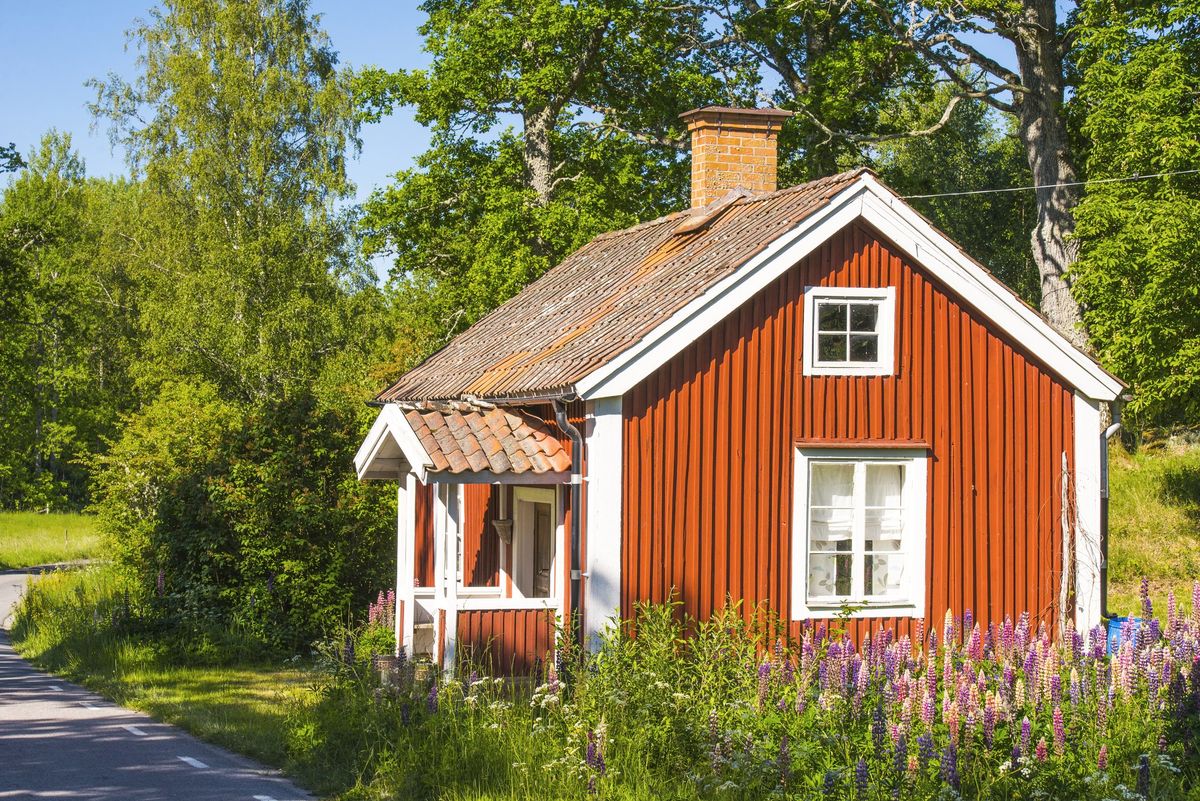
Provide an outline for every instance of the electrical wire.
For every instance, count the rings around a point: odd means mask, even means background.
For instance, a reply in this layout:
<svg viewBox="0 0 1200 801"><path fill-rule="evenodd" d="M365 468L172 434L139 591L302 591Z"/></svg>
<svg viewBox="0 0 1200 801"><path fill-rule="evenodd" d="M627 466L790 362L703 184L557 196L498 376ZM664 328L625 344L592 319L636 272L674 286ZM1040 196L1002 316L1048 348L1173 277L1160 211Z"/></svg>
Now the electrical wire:
<svg viewBox="0 0 1200 801"><path fill-rule="evenodd" d="M1185 170L1142 175L1136 174L1131 176L1097 179L1056 184L989 189L969 190L942 193L909 195L899 196L903 199L927 199L995 193L1001 193L1082 186L1110 183L1127 182L1174 176L1194 174L1200 173L1200 169Z"/></svg>

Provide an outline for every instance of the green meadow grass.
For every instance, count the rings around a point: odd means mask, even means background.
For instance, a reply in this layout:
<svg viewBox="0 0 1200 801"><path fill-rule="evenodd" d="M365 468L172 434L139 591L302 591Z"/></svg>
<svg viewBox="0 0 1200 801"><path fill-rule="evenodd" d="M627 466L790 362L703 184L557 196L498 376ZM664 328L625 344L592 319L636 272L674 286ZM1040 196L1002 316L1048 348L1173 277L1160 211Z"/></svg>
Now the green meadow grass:
<svg viewBox="0 0 1200 801"><path fill-rule="evenodd" d="M0 569L14 569L94 557L99 553L100 541L94 516L66 513L0 512Z"/></svg>
<svg viewBox="0 0 1200 801"><path fill-rule="evenodd" d="M1192 580L1200 579L1200 446L1147 447L1132 455L1117 445L1110 449L1109 610L1121 614L1140 614L1139 587L1143 576L1150 580L1151 598L1160 616L1165 613L1168 590L1173 590L1181 607L1191 609Z"/></svg>

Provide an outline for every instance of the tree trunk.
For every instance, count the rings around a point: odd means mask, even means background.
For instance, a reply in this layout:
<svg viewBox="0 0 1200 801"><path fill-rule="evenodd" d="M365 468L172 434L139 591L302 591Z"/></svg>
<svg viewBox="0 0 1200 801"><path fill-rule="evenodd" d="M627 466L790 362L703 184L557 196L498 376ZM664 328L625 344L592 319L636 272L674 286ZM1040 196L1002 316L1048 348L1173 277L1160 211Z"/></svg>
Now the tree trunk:
<svg viewBox="0 0 1200 801"><path fill-rule="evenodd" d="M549 203L553 186L554 167L551 155L551 131L557 116L557 110L549 107L525 113L523 118L524 128L524 160L529 179L530 188L534 191L537 205L544 206Z"/></svg>
<svg viewBox="0 0 1200 801"><path fill-rule="evenodd" d="M1041 311L1052 325L1078 347L1088 348L1088 340L1079 305L1071 293L1067 273L1078 257L1078 244L1073 238L1074 226L1073 211L1082 194L1079 187L1061 186L1077 180L1069 146L1063 109L1064 75L1054 0L1025 0L1021 24L1015 36L1018 65L1025 90L1014 96L1019 131L1035 185L1046 188L1036 190L1037 221L1031 235L1032 255L1040 275Z"/></svg>

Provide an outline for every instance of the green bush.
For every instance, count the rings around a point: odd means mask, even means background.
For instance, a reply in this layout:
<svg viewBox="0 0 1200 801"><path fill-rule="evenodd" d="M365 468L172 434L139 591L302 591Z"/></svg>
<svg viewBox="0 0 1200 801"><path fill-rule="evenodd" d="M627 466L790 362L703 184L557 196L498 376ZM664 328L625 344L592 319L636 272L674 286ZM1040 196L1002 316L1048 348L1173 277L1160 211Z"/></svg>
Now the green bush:
<svg viewBox="0 0 1200 801"><path fill-rule="evenodd" d="M168 385L152 403L128 420L123 437L98 464L96 488L99 521L120 571L142 595L156 597L155 607L166 624L209 638L234 628L239 637L289 650L301 648L332 627L352 607L361 609L371 592L389 581L394 549L394 499L386 487L358 483L352 469L352 456L362 435L359 415L348 410L324 408L306 394L245 411L221 400L209 385Z"/></svg>

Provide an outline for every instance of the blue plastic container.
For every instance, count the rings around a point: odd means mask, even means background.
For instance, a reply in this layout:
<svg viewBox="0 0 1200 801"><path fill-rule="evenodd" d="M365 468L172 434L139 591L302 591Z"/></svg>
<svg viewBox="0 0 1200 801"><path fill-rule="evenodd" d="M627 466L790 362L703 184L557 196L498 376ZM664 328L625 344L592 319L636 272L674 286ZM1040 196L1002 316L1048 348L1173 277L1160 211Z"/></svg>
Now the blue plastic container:
<svg viewBox="0 0 1200 801"><path fill-rule="evenodd" d="M1107 635L1107 652L1111 657L1120 647L1123 624L1128 621L1132 623L1132 636L1135 641L1143 620L1137 617L1115 616L1108 620Z"/></svg>

